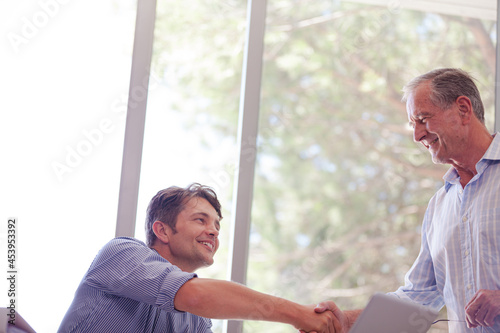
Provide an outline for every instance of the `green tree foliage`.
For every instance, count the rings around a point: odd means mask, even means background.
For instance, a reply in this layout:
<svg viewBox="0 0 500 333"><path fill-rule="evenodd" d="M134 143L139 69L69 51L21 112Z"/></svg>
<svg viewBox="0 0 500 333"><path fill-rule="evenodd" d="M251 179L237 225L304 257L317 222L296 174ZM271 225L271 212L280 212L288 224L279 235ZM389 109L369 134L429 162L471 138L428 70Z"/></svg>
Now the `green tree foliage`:
<svg viewBox="0 0 500 333"><path fill-rule="evenodd" d="M357 308L363 306L374 291L393 291L401 284L420 247L420 227L428 200L440 186L447 167L433 164L428 154L413 142L404 105L401 101L401 87L412 77L438 67L459 67L472 73L477 79L487 110L487 125L491 129L493 124L494 74L494 22L413 11L398 7L378 7L339 1L311 0L268 1L267 14L256 176L254 192L248 286L304 303L315 303L325 299L334 299L341 308ZM208 134L196 132L201 122L210 122L220 138L236 136L247 6L244 1L201 1L159 2L154 61L155 72L174 91L171 108L190 116L186 127L203 138ZM290 332L290 328L266 323L245 323L245 332ZM228 161L228 173L234 175L234 161Z"/></svg>

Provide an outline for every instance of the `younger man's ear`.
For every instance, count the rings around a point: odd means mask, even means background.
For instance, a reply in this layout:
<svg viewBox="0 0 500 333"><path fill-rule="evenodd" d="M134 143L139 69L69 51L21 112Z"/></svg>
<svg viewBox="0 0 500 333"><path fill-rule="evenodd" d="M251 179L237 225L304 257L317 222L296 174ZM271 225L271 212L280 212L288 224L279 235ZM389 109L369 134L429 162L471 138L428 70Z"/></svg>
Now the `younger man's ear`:
<svg viewBox="0 0 500 333"><path fill-rule="evenodd" d="M164 223L158 220L153 223L152 229L157 238L162 242L166 244L169 243L169 235L170 227Z"/></svg>

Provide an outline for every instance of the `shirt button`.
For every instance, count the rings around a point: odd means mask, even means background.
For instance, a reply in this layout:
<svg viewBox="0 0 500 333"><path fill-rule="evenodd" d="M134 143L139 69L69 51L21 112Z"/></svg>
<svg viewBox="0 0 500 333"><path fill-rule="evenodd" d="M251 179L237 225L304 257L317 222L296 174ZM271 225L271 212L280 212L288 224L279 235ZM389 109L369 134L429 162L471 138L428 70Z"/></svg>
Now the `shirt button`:
<svg viewBox="0 0 500 333"><path fill-rule="evenodd" d="M469 255L469 251L467 249L464 254L466 255L464 256L468 256Z"/></svg>
<svg viewBox="0 0 500 333"><path fill-rule="evenodd" d="M467 221L467 217L465 216L463 216L462 221L465 222Z"/></svg>
<svg viewBox="0 0 500 333"><path fill-rule="evenodd" d="M463 190L461 187L459 190L460 195L461 194L463 194Z"/></svg>
<svg viewBox="0 0 500 333"><path fill-rule="evenodd" d="M467 286L468 291L469 290L473 287L469 284Z"/></svg>

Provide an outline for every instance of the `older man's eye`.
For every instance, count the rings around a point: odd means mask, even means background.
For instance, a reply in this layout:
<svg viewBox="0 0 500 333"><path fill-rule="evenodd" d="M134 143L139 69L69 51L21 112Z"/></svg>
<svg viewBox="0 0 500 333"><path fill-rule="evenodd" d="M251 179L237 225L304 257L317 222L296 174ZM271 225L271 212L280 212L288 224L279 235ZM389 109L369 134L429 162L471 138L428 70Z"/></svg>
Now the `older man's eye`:
<svg viewBox="0 0 500 333"><path fill-rule="evenodd" d="M418 117L416 122L420 124L425 124L427 120L427 117L420 116ZM413 124L413 128L415 128L416 124Z"/></svg>

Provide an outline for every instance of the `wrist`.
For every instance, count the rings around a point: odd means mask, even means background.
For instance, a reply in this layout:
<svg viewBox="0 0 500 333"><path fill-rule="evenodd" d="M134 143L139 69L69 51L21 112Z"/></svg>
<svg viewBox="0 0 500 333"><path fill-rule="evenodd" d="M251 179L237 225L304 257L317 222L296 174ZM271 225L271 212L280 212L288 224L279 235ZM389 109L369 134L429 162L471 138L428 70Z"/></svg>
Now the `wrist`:
<svg viewBox="0 0 500 333"><path fill-rule="evenodd" d="M353 320L352 315L353 310L348 310L344 311L346 322L347 330L350 330L355 320Z"/></svg>
<svg viewBox="0 0 500 333"><path fill-rule="evenodd" d="M362 310L363 309L360 309L356 310L348 310L344 311L347 323L347 330L351 329L358 317L361 314Z"/></svg>
<svg viewBox="0 0 500 333"><path fill-rule="evenodd" d="M303 314L308 312L307 306L302 305L294 302L288 302L283 299L279 307L280 315L282 319L281 322L291 325L298 329L302 328L304 323L303 318L304 320Z"/></svg>

